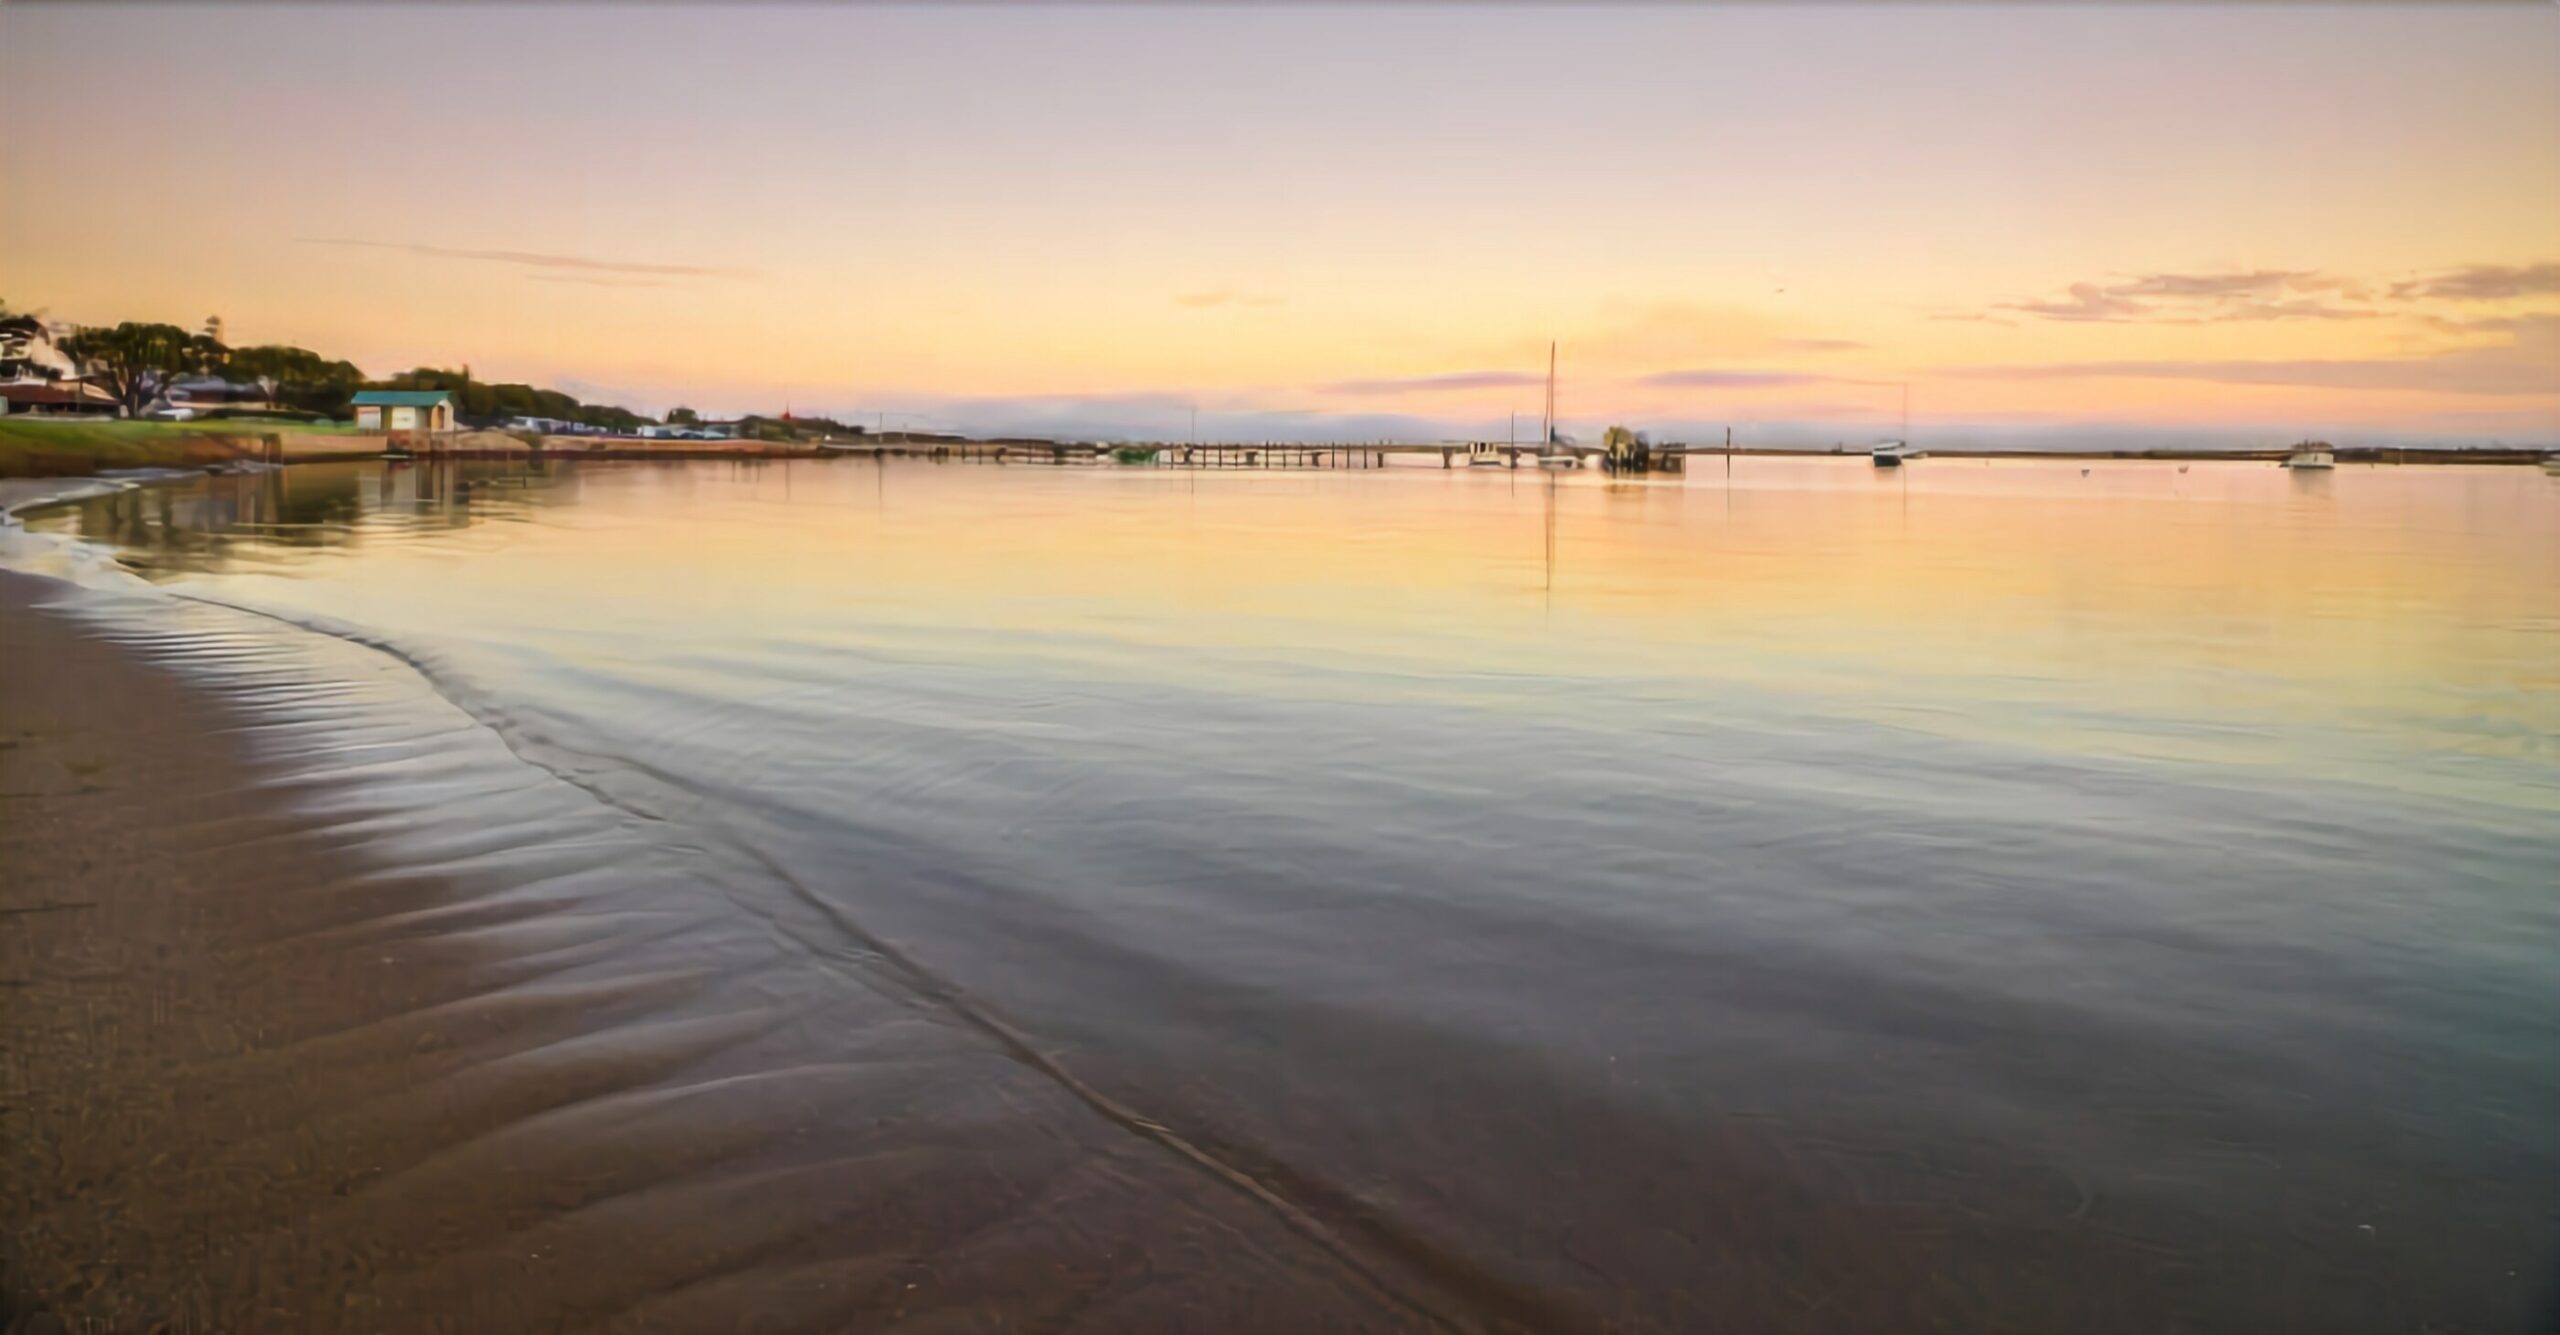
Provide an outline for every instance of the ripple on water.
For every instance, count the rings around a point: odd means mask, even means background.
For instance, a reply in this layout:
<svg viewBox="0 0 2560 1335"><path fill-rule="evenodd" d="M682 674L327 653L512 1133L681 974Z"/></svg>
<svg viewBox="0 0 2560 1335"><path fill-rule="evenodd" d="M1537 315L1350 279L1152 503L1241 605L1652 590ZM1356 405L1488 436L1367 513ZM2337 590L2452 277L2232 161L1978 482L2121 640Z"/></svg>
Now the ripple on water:
<svg viewBox="0 0 2560 1335"><path fill-rule="evenodd" d="M132 1039L140 1052L184 1055L108 1067L81 1093L107 1125L69 1150L95 1170L149 1185L72 1191L47 1202L24 1236L28 1251L120 1228L136 1279L97 1311L160 1312L218 1327L289 1312L306 1329L526 1328L585 1323L664 1329L706 1319L815 1330L986 1317L1100 1329L1396 1328L1417 1319L1406 1298L1211 1175L1112 1123L918 985L690 834L621 809L534 764L377 651L150 592L92 588L55 602L89 634L184 676L251 759L247 769L176 772L134 812L185 853L212 949L210 991L246 1037L205 1047L173 1035ZM153 1251L172 1235L199 1240L196 1256ZM37 1255L33 1275L79 1258Z"/></svg>

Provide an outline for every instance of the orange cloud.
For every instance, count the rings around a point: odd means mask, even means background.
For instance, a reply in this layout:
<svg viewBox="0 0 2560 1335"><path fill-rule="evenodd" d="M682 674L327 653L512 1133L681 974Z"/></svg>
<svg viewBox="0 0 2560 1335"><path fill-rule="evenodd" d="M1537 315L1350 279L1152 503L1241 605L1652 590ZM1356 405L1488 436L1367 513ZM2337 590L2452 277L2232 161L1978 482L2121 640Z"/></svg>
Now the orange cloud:
<svg viewBox="0 0 2560 1335"><path fill-rule="evenodd" d="M743 278L755 276L751 270L710 266L614 261L581 256L502 250L456 249L423 244L336 238L299 238L309 244L398 250L425 257L479 261L539 268L585 270L611 273L687 277Z"/></svg>

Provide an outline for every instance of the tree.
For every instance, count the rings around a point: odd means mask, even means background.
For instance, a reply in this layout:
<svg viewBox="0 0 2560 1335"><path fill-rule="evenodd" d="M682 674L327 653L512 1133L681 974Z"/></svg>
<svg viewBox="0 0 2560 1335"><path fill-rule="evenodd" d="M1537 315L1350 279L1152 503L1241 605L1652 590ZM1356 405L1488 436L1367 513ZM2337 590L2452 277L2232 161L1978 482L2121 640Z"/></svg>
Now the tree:
<svg viewBox="0 0 2560 1335"><path fill-rule="evenodd" d="M694 409L684 406L677 406L667 412L665 421L671 424L688 425L697 425L700 419Z"/></svg>
<svg viewBox="0 0 2560 1335"><path fill-rule="evenodd" d="M335 417L345 417L353 393L364 382L361 370L347 361L331 361L309 350L286 345L263 345L229 351L224 364L224 374L235 380L253 381L266 389L274 401L283 406Z"/></svg>
<svg viewBox="0 0 2560 1335"><path fill-rule="evenodd" d="M630 432L649 419L617 406L584 404L569 394L518 383L495 383L469 379L469 372L422 366L373 383L378 388L452 391L462 419L470 424L499 425L514 417L547 417L599 427L618 432Z"/></svg>
<svg viewBox="0 0 2560 1335"><path fill-rule="evenodd" d="M61 348L112 394L123 416L138 415L169 379L181 374L200 372L219 363L222 351L219 343L168 324L125 322L110 328L83 331L64 341Z"/></svg>

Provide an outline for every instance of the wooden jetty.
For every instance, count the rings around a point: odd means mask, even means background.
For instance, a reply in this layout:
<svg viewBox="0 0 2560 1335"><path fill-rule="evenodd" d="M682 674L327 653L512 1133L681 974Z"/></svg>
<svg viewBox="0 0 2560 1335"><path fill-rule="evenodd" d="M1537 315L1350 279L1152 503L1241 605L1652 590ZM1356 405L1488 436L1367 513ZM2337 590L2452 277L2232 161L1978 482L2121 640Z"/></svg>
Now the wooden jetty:
<svg viewBox="0 0 2560 1335"><path fill-rule="evenodd" d="M1571 458L1575 467L1596 467L1617 475L1685 472L1686 461L1694 457L1866 458L1865 451L1672 442L1642 445L1640 453L1612 460L1604 446L1555 442L1542 451L1529 442L1208 443L1112 442L876 435L833 441L763 441L669 442L614 438L546 438L538 445L496 431L439 432L405 431L334 438L335 449L311 449L309 439L263 434L247 456L275 463L373 458L443 460L568 459L642 461L895 457L989 464L1096 465L1217 470L1371 470L1397 466L1466 467L1470 453L1491 452L1512 469ZM1938 446L1929 453L1939 459L2070 461L2280 462L2290 448L2210 449L2169 447L2103 450L2032 450ZM2339 446L2334 453L2339 464L2538 465L2546 456L2540 448Z"/></svg>
<svg viewBox="0 0 2560 1335"><path fill-rule="evenodd" d="M1508 467L1537 466L1541 460L1569 456L1577 467L1602 461L1605 452L1594 446L1550 445L1543 453L1531 444L1479 442L1408 443L1402 442L1334 443L1259 442L1135 443L875 439L821 444L817 450L828 457L913 458L965 463L1076 465L1116 462L1122 466L1222 470L1360 471L1388 468L1398 459L1435 460L1446 470L1462 465L1471 452L1492 451ZM1651 471L1678 471L1680 460L1693 451L1685 445L1652 446Z"/></svg>
<svg viewBox="0 0 2560 1335"><path fill-rule="evenodd" d="M1075 441L876 436L834 441L771 442L740 440L675 445L604 438L545 438L539 445L490 431L455 433L395 432L347 451L350 458L375 453L390 459L497 459L535 457L602 460L845 458L907 458L990 465L1098 465L1215 470L1367 471L1438 463L1443 470L1466 467L1471 456L1492 454L1511 470L1570 460L1573 467L1605 467L1614 472L1677 472L1688 453L1715 453L1678 444L1651 446L1643 462L1634 467L1597 446L1553 443L1543 450L1527 442L1215 442L1199 443Z"/></svg>

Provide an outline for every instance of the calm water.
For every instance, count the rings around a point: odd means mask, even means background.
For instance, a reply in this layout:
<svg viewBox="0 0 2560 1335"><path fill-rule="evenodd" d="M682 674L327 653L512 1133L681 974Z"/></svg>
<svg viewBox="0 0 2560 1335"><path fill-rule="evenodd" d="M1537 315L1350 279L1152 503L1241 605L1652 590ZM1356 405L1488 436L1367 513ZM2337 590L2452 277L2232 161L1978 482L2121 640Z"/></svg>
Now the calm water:
<svg viewBox="0 0 2560 1335"><path fill-rule="evenodd" d="M2354 468L2300 477L2264 465L1933 461L1881 476L1860 461L1747 459L1666 484L1493 471L1257 474L855 463L309 468L118 495L29 521L96 542L236 635L351 638L392 652L563 791L492 829L459 783L374 765L415 799L379 837L528 882L589 844L572 799L611 813L695 925L660 953L732 952L738 988L821 1015L831 988L956 1009L1125 1121L1132 1154L1182 1160L1249 1209L1279 1209L1444 1315L1566 1329L2515 1330L2550 1319L2560 1208L2560 479L2513 468Z"/></svg>

